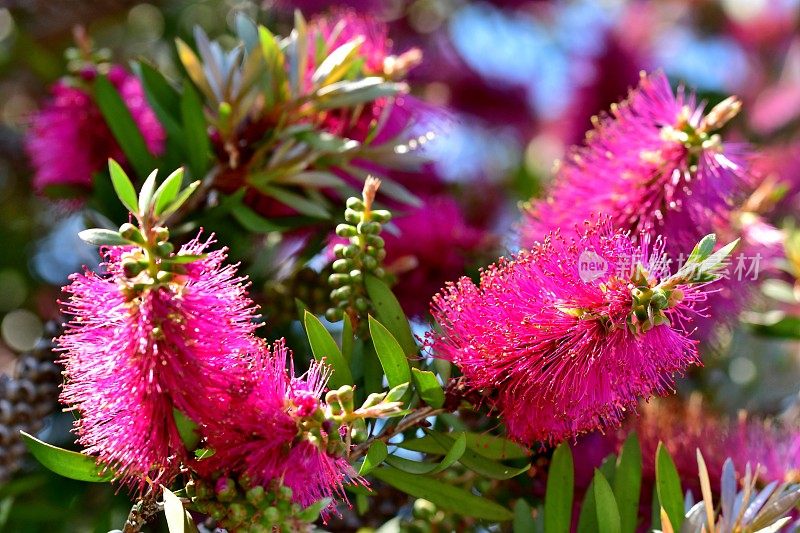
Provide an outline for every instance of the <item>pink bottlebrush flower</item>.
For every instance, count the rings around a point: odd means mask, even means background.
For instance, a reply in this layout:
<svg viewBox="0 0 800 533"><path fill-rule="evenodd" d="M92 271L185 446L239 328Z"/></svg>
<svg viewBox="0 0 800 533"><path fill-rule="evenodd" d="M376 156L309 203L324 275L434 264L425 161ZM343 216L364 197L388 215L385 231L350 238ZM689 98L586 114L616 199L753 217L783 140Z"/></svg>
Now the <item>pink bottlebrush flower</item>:
<svg viewBox="0 0 800 533"><path fill-rule="evenodd" d="M52 87L52 98L32 119L31 126L26 138L26 149L35 171L33 183L38 192L52 186L64 186L86 188L91 188L93 174L105 166L109 158L124 162L125 158L89 91L81 87L72 85L65 81L59 81ZM143 89L138 79L115 65L108 73L109 80L115 85L144 138L151 153L158 155L164 150L165 133L146 100Z"/></svg>
<svg viewBox="0 0 800 533"><path fill-rule="evenodd" d="M66 380L60 399L81 416L76 423L78 442L86 446L86 451L114 470L126 485L142 490L147 476L155 483L167 484L178 472L180 461L186 459L186 452L177 430L173 415L174 408L200 424L226 407L233 391L240 389L249 358L260 346L254 334L255 307L247 295L244 279L236 276L236 266L223 265L226 258L225 250L210 251L204 259L185 265L185 274L151 288L135 291L124 275L122 263L133 247L106 248L102 275L87 271L71 277L72 283L63 290L70 296L62 305L63 312L72 318L59 340ZM196 239L181 248L180 254L202 254L213 240L202 242Z"/></svg>
<svg viewBox="0 0 800 533"><path fill-rule="evenodd" d="M470 257L474 257L489 240L488 233L469 224L465 219L457 203L451 197L437 196L426 200L422 206L405 215L392 219L398 230L397 234L383 233L387 255L384 263L388 270L398 275L398 297L405 311L412 316L422 316L427 311L426 304L446 281L463 275Z"/></svg>
<svg viewBox="0 0 800 533"><path fill-rule="evenodd" d="M251 369L248 383L223 416L208 424L206 431L208 444L216 451L213 456L196 464L198 471L207 474L222 471L226 473L246 473L254 484L268 487L276 481L292 489L294 500L303 507L327 497L347 500L343 485L350 482L365 483L355 472L344 457L328 453L327 439L339 440L339 435L332 435L327 422L323 422L318 434L304 429L303 419L313 419L324 406L320 398L327 384L328 368L314 361L304 375L295 378L293 364L287 372L287 360L291 361L291 354L281 339L270 349L264 346Z"/></svg>
<svg viewBox="0 0 800 533"><path fill-rule="evenodd" d="M308 31L312 43L316 45L316 39L321 38L326 45L328 50L332 51L345 44L359 38L364 39L359 49L359 56L364 59L364 67L365 73L382 75L384 71L384 62L391 50L391 41L388 36L388 25L371 15L364 15L350 9L341 9L325 16L316 17L310 21ZM314 57L316 46L312 46L310 50L313 59L317 59Z"/></svg>
<svg viewBox="0 0 800 533"><path fill-rule="evenodd" d="M763 482L794 483L800 482L800 428L782 425L766 421L741 417L728 439L728 453L733 456L737 470L742 471L748 462L754 467L758 465L760 478Z"/></svg>
<svg viewBox="0 0 800 533"><path fill-rule="evenodd" d="M611 108L611 115L600 118L587 137L586 144L571 151L558 169L555 183L547 199L533 203L520 230L523 246L537 241L556 228L567 231L591 216L599 214L610 216L615 228L629 230L634 234L663 235L671 257L689 249L704 235L727 228L732 205L751 184L753 179L748 167L748 148L742 144L724 143L713 132L738 112L738 101L730 98L703 118L703 105L697 105L694 94L686 94L682 88L674 94L663 72L642 77L637 89L632 91L627 100Z"/></svg>
<svg viewBox="0 0 800 533"><path fill-rule="evenodd" d="M607 219L586 225L578 237L566 238L555 232L544 241L508 260L502 259L482 272L479 286L466 277L448 286L432 300L432 312L442 331L430 341L435 355L453 361L461 370L469 387L487 392L507 424L509 435L525 444L537 441L555 442L599 428L617 427L628 410L635 408L638 398L671 392L674 374L700 363L695 342L688 337L688 326L697 305L707 297L703 285L679 285L663 304L665 316L644 328L631 327L637 285L653 287L664 274L663 247L659 241L651 250L646 237L637 246L625 232L613 232ZM648 280L632 283L635 270Z"/></svg>

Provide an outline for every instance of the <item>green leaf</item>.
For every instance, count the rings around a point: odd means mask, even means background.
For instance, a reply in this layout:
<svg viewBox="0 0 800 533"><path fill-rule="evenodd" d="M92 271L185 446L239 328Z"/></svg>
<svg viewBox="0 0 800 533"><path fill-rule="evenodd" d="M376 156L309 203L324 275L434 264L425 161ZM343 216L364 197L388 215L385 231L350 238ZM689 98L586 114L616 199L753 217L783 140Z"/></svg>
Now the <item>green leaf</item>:
<svg viewBox="0 0 800 533"><path fill-rule="evenodd" d="M595 469L593 484L593 489L598 527L598 533L620 533L621 529L619 511L611 487L606 479L598 469Z"/></svg>
<svg viewBox="0 0 800 533"><path fill-rule="evenodd" d="M128 108L112 83L104 76L98 76L93 83L93 94L105 121L129 162L140 176L148 174L156 165L153 157L149 151L142 135Z"/></svg>
<svg viewBox="0 0 800 533"><path fill-rule="evenodd" d="M157 169L151 172L145 181L140 191L138 201L139 211L139 215L143 217L147 214L151 206L151 202L155 191L156 178L158 171Z"/></svg>
<svg viewBox="0 0 800 533"><path fill-rule="evenodd" d="M182 184L184 173L184 168L180 167L171 173L160 185L154 194L154 213L159 216L177 196Z"/></svg>
<svg viewBox="0 0 800 533"><path fill-rule="evenodd" d="M489 521L507 521L512 519L513 515L508 509L486 499L428 476L420 476L406 473L391 467L381 467L373 471L372 476L412 496L425 499L444 509L466 516L470 516Z"/></svg>
<svg viewBox="0 0 800 533"><path fill-rule="evenodd" d="M789 339L796 339L800 338L800 316L786 315L782 310L773 310L757 316L751 313L749 317L748 327L757 334L765 337L769 337Z"/></svg>
<svg viewBox="0 0 800 533"><path fill-rule="evenodd" d="M345 313L343 318L342 335L342 340L341 344L343 357L350 363L351 361L352 363L354 346L354 334L351 320L348 314Z"/></svg>
<svg viewBox="0 0 800 533"><path fill-rule="evenodd" d="M198 425L183 413L177 409L173 407L173 416L179 434L184 445L188 451L193 451L197 448L201 438L198 432Z"/></svg>
<svg viewBox="0 0 800 533"><path fill-rule="evenodd" d="M415 386L420 396L425 403L434 408L440 408L444 404L445 398L444 392L435 375L433 372L421 370L416 368L412 368L412 373L414 380Z"/></svg>
<svg viewBox="0 0 800 533"><path fill-rule="evenodd" d="M449 467L460 459L466 451L466 439L463 433L457 437L450 449L434 470L433 473L437 473L442 471Z"/></svg>
<svg viewBox="0 0 800 533"><path fill-rule="evenodd" d="M666 512L671 524L676 531L680 531L683 522L684 514L684 499L679 476L674 463L669 453L666 449L663 443L659 443L656 454L656 485L659 499L661 506Z"/></svg>
<svg viewBox="0 0 800 533"><path fill-rule="evenodd" d="M514 515L512 525L512 533L530 533L536 530L536 522L533 516L531 507L524 499L520 498L515 504L513 510Z"/></svg>
<svg viewBox="0 0 800 533"><path fill-rule="evenodd" d="M310 312L306 311L304 317L304 323L313 354L316 360L320 361L324 360L329 365L333 371L330 378L330 384L332 388L336 388L346 385L353 385L353 380L349 366L341 353L332 336L318 318Z"/></svg>
<svg viewBox="0 0 800 533"><path fill-rule="evenodd" d="M687 262L698 262L704 260L712 253L714 248L716 245L716 234L710 234L703 237L695 246L687 259Z"/></svg>
<svg viewBox="0 0 800 533"><path fill-rule="evenodd" d="M488 434L465 432L460 432L466 435L468 449L486 458L496 460L527 458L531 453L525 448L504 438ZM429 434L420 438L406 440L398 445L407 449L428 453L445 453L446 449Z"/></svg>
<svg viewBox="0 0 800 533"><path fill-rule="evenodd" d="M354 81L340 81L321 88L317 91L314 103L317 109L322 110L356 106L374 101L380 98L394 96L400 93L407 92L408 88L406 84L388 82L380 77L368 77Z"/></svg>
<svg viewBox="0 0 800 533"><path fill-rule="evenodd" d="M130 245L132 242L124 238L117 231L102 229L89 229L78 232L78 235L80 239L92 245L101 246Z"/></svg>
<svg viewBox="0 0 800 533"><path fill-rule="evenodd" d="M121 166L114 159L109 159L108 162L110 176L115 191L122 204L132 213L138 213L138 205L137 196L133 184Z"/></svg>
<svg viewBox="0 0 800 533"><path fill-rule="evenodd" d="M210 99L214 99L215 95L208 82L202 63L193 50L184 42L180 39L176 39L176 47L178 56L188 75L198 88Z"/></svg>
<svg viewBox="0 0 800 533"><path fill-rule="evenodd" d="M569 533L572 515L572 507L574 487L574 468L572 454L568 443L564 442L558 446L553 454L547 480L544 508L544 533Z"/></svg>
<svg viewBox="0 0 800 533"><path fill-rule="evenodd" d="M201 181L197 180L181 191L173 202L167 206L161 214L162 219L166 220L184 204L200 185Z"/></svg>
<svg viewBox="0 0 800 533"><path fill-rule="evenodd" d="M370 446L363 462L359 470L359 475L363 476L367 474L382 463L388 457L388 449L385 443L381 440L377 440L370 445Z"/></svg>
<svg viewBox="0 0 800 533"><path fill-rule="evenodd" d="M625 533L635 533L637 525L641 484L642 460L642 454L638 438L635 433L631 433L624 443L619 455L617 462L613 485L615 498L619 508L621 531Z"/></svg>
<svg viewBox="0 0 800 533"><path fill-rule="evenodd" d="M599 529L597 521L597 516L594 489L594 479L592 481L587 489L582 502L580 510L577 531L577 533L597 533Z"/></svg>
<svg viewBox="0 0 800 533"><path fill-rule="evenodd" d="M369 329L377 355L381 363L389 385L393 387L405 383L410 383L412 378L408 362L401 346L388 330L381 324L370 316L368 320L369 322Z"/></svg>
<svg viewBox="0 0 800 533"><path fill-rule="evenodd" d="M463 466L481 475L490 479L503 480L512 478L530 469L530 464L520 467L511 467L494 461L469 448L471 440L467 435L468 448L459 460ZM453 441L453 436L457 437L459 433L444 434L431 431L427 436L421 439L411 439L398 444L402 448L429 453L446 453Z"/></svg>
<svg viewBox="0 0 800 533"><path fill-rule="evenodd" d="M172 492L167 487L163 487L164 511L168 527L169 533L184 533L185 529L185 512L181 500Z"/></svg>
<svg viewBox="0 0 800 533"><path fill-rule="evenodd" d="M208 167L210 153L211 149L206 121L203 111L203 106L199 96L191 84L185 82L181 102L181 113L185 138L188 149L187 153L188 165L194 178L201 178L205 173Z"/></svg>
<svg viewBox="0 0 800 533"><path fill-rule="evenodd" d="M385 463L408 474L420 475L431 474L438 467L437 463L427 462L422 462L393 455L391 455L386 458Z"/></svg>
<svg viewBox="0 0 800 533"><path fill-rule="evenodd" d="M378 278L368 274L364 280L368 295L375 307L377 318L392 334L402 347L406 355L417 354L418 348L407 319L397 299L388 285Z"/></svg>
<svg viewBox="0 0 800 533"><path fill-rule="evenodd" d="M326 219L330 218L330 213L320 204L300 195L283 188L266 185L260 185L256 188L261 192L272 197L302 214L313 218L322 219Z"/></svg>
<svg viewBox="0 0 800 533"><path fill-rule="evenodd" d="M362 36L340 46L328 55L317 68L312 76L312 83L316 84L327 85L339 81L346 74L357 55L364 40Z"/></svg>
<svg viewBox="0 0 800 533"><path fill-rule="evenodd" d="M97 482L107 482L112 480L114 476L110 469L102 465L98 465L95 457L76 452L63 449L44 442L21 430L21 437L31 454L44 466L50 470L64 477L80 481Z"/></svg>

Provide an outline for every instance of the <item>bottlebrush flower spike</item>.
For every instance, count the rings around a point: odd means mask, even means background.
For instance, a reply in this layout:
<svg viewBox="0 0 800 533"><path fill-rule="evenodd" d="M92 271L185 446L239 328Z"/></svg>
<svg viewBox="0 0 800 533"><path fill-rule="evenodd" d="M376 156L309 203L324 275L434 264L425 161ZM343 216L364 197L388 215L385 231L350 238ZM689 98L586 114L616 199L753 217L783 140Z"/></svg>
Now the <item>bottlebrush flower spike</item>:
<svg viewBox="0 0 800 533"><path fill-rule="evenodd" d="M72 283L63 290L70 296L61 306L64 313L72 317L59 341L66 378L60 399L81 416L75 423L79 441L91 455L114 470L125 484L142 491L146 482L169 484L187 453L177 429L173 413L174 408L199 424L227 407L232 392L239 389L249 357L260 347L254 333L255 306L247 296L244 279L237 276L235 266L225 264L225 249L206 252L214 239L202 241L197 238L168 256L179 263L181 257L193 259L173 273L159 272L157 279L146 279L152 272L142 266L144 250L136 246L113 246L105 249L101 275L89 271L71 276Z"/></svg>
<svg viewBox="0 0 800 533"><path fill-rule="evenodd" d="M537 441L556 442L597 428L616 427L627 411L635 407L638 398L670 392L674 374L700 363L695 342L688 337L689 322L706 295L706 283L712 281L721 261L730 253L733 244L712 255L715 239L710 235L695 247L686 265L677 273L668 276L660 240L651 246L645 236L637 246L626 233L613 231L608 218L595 223L587 222L579 236L566 238L554 232L543 242L509 260L503 260L482 272L479 286L466 277L448 286L432 301L432 313L443 332L430 340L435 354L454 362L461 370L470 388L489 391L492 405L502 413L511 437L528 444Z"/></svg>
<svg viewBox="0 0 800 533"><path fill-rule="evenodd" d="M588 134L585 145L571 150L557 170L556 180L548 199L536 202L529 207L521 231L522 243L527 246L556 229L568 230L594 214L609 215L616 228L629 230L634 234L662 235L673 258L694 244L704 235L728 227L731 205L753 185L746 145L724 142L714 132L736 115L742 104L734 97L724 100L703 117L703 106L697 103L694 94L686 94L682 88L674 94L664 73L642 75L639 86L631 92L627 100L611 108L611 115L596 120L595 129Z"/></svg>
<svg viewBox="0 0 800 533"><path fill-rule="evenodd" d="M208 445L216 451L212 457L198 462L196 467L201 473L208 474L221 471L225 473L241 472L246 474L253 484L269 487L277 483L291 488L294 500L304 507L324 498L337 498L347 501L344 484L350 482L365 483L354 471L345 457L347 450L339 431L326 416L327 405L320 399L329 378L329 370L324 364L312 362L308 371L300 377L294 375L293 363L287 371L287 361L292 359L284 341L280 339L271 348L263 347L249 372L250 377L243 391L218 420L210 423L206 429Z"/></svg>
<svg viewBox="0 0 800 533"><path fill-rule="evenodd" d="M125 157L89 92L81 87L60 80L52 87L52 100L32 117L31 126L26 138L26 150L34 170L33 185L38 192L53 186L64 186L86 188L91 188L93 174L102 169L109 157L124 162ZM119 92L145 140L148 150L157 156L163 151L166 134L146 100L142 86L138 79L118 66L112 66L108 78ZM97 74L92 71L83 74L92 78Z"/></svg>

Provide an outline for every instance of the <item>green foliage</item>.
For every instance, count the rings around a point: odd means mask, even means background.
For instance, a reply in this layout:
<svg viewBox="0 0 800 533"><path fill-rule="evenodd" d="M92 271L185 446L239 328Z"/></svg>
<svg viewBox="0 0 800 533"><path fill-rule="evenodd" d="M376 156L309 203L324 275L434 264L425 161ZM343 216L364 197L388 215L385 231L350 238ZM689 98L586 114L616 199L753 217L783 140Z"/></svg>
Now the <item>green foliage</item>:
<svg viewBox="0 0 800 533"><path fill-rule="evenodd" d="M375 350L383 368L387 380L390 386L394 386L412 381L411 374L408 362L404 353L400 345L389 331L381 324L371 317L369 317L369 330L374 344Z"/></svg>
<svg viewBox="0 0 800 533"><path fill-rule="evenodd" d="M332 371L329 384L333 387L339 387L353 384L353 378L348 363L344 358L334 339L317 317L305 310L304 319L305 327L314 357L319 361L323 360L331 367Z"/></svg>
<svg viewBox="0 0 800 533"><path fill-rule="evenodd" d="M110 468L98 464L96 458L76 452L63 449L44 442L25 432L21 432L23 440L29 451L43 466L60 475L74 480L92 482L107 482L113 479L114 475Z"/></svg>
<svg viewBox="0 0 800 533"><path fill-rule="evenodd" d="M659 445L656 454L655 464L656 468L656 485L660 504L666 513L674 530L679 531L683 522L684 512L684 500L679 476L674 463L669 453L666 449L662 442Z"/></svg>
<svg viewBox="0 0 800 533"><path fill-rule="evenodd" d="M574 470L572 454L568 443L563 443L556 448L552 458L548 474L546 494L544 506L544 533L569 533L572 516L572 508L574 485Z"/></svg>

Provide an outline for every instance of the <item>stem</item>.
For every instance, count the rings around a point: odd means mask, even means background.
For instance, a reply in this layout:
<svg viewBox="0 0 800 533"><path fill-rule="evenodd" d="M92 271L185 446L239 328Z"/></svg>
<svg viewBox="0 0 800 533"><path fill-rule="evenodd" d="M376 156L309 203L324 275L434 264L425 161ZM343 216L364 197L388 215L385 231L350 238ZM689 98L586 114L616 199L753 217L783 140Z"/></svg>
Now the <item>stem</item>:
<svg viewBox="0 0 800 533"><path fill-rule="evenodd" d="M394 436L403 432L417 425L428 417L436 415L446 411L447 410L441 408L437 409L429 406L425 406L402 420L401 422L385 431L379 435L372 437L357 446L350 455L350 461L354 460L365 454L373 442L380 440L386 442Z"/></svg>
<svg viewBox="0 0 800 533"><path fill-rule="evenodd" d="M133 505L127 518L122 530L123 533L139 533L144 525L158 513L159 509L158 505L153 494L151 494L140 500Z"/></svg>

